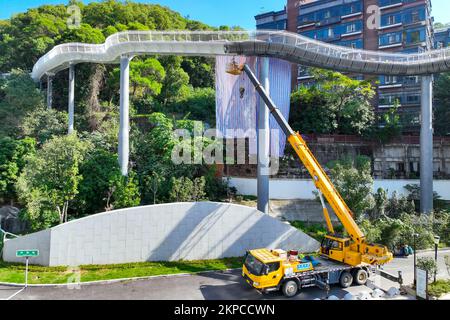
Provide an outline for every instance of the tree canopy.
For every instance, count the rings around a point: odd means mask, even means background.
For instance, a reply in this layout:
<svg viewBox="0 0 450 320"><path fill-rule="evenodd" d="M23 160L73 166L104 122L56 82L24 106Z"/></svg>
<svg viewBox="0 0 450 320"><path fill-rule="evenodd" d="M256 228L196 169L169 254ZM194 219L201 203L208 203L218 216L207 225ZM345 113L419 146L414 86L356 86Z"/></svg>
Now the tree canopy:
<svg viewBox="0 0 450 320"><path fill-rule="evenodd" d="M450 135L450 93L449 89L450 83L450 73L446 73L438 76L434 84L435 96L434 122L435 134L445 136Z"/></svg>
<svg viewBox="0 0 450 320"><path fill-rule="evenodd" d="M295 130L299 130L304 133L310 133L361 134L373 124L374 120L374 112L371 104L371 100L375 94L375 90L369 81L356 80L337 72L315 69L313 69L314 85L306 87L300 87L300 89L292 94L291 105L291 115L290 122Z"/></svg>

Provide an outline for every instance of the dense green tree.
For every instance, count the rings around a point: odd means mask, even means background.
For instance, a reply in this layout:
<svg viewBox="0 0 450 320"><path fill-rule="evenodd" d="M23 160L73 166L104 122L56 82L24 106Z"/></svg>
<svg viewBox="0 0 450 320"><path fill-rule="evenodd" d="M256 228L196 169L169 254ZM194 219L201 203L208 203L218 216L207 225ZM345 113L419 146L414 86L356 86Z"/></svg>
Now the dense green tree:
<svg viewBox="0 0 450 320"><path fill-rule="evenodd" d="M369 158L362 156L358 156L355 160L348 158L336 161L328 164L331 174L331 179L338 191L354 214L356 220L360 220L367 211L373 208L375 204L374 198L372 194L373 186L373 178L371 174L371 162Z"/></svg>
<svg viewBox="0 0 450 320"><path fill-rule="evenodd" d="M311 87L312 88L301 87L291 95L291 110L289 118L289 121L294 130L297 130L305 134L309 133L326 134L335 132L335 126L334 122L335 114L328 104L326 96L315 86Z"/></svg>
<svg viewBox="0 0 450 320"><path fill-rule="evenodd" d="M328 71L313 68L312 73L315 82L313 86L306 88L301 88L299 92L292 95L292 105L293 109L291 122L295 125L294 129L298 129L303 132L308 132L346 134L361 134L367 130L374 122L374 113L370 101L374 97L375 92L370 82L353 79L338 72ZM295 115L296 111L300 114Z"/></svg>
<svg viewBox="0 0 450 320"><path fill-rule="evenodd" d="M144 60L138 59L131 62L130 67L130 82L132 98L139 99L158 96L161 92L164 78L167 76L164 68L158 60L153 58L149 58ZM118 95L120 87L120 68L114 68L109 74L107 81L107 84L112 92L112 94Z"/></svg>
<svg viewBox="0 0 450 320"><path fill-rule="evenodd" d="M36 141L31 138L27 138L20 140L15 140L9 137L2 137L0 140L0 203L8 199L12 202L16 197L15 184L25 165L25 159L26 157L35 153Z"/></svg>
<svg viewBox="0 0 450 320"><path fill-rule="evenodd" d="M435 22L434 24L434 28L436 29L445 28L449 26L450 26L450 23Z"/></svg>
<svg viewBox="0 0 450 320"><path fill-rule="evenodd" d="M214 84L214 59L202 57L179 57L135 58L131 65L132 106L131 115L135 114L137 108L144 113L159 110L165 112L150 115L148 126L140 133L133 124L131 132L131 171L129 177L121 177L116 158L118 127L118 72L113 65L77 65L76 110L75 125L80 134L67 136L67 71L58 72L54 80L54 110L46 110L43 96L28 74L38 59L56 45L68 42L103 43L107 37L117 32L128 30L174 30L179 29L202 30L214 29L200 22L190 20L163 6L111 0L84 4L80 1L70 0L68 5L76 4L81 8L82 21L78 29L68 24L70 13L65 5L45 5L0 21L0 72L7 72L14 68L21 68L27 71L13 70L10 78L0 81L0 137L10 136L0 140L3 149L0 153L0 196L6 200L14 200L16 188L24 207L23 216L34 230L46 228L75 216L136 205L143 203L163 202L170 201L170 192L174 189L173 182L184 177L192 182L190 202L206 198L216 200L227 194L227 186L217 174L215 167L202 164L173 164L171 157L175 146L179 144L172 131L176 129L184 129L193 137L195 124L188 118L192 117L214 126L215 101ZM197 135L195 147L211 145L210 140ZM186 152L195 153L191 145ZM32 138L37 140L31 148ZM191 141L182 142L188 147ZM38 150L33 153L35 143Z"/></svg>
<svg viewBox="0 0 450 320"><path fill-rule="evenodd" d="M21 133L20 126L25 116L30 112L36 109L43 109L43 105L44 101L43 96L36 87L36 86L28 74L20 70L13 70L12 74L7 80L3 82L0 88L0 135L18 136Z"/></svg>
<svg viewBox="0 0 450 320"><path fill-rule="evenodd" d="M111 204L111 209L117 209L134 207L140 205L140 195L139 188L136 175L132 170L127 177L121 176L116 180L110 189L109 195L111 195L110 201L107 203Z"/></svg>
<svg viewBox="0 0 450 320"><path fill-rule="evenodd" d="M190 78L190 84L195 88L214 88L215 78L215 72L214 59L202 57L187 57L182 60L181 66L183 70L187 72Z"/></svg>
<svg viewBox="0 0 450 320"><path fill-rule="evenodd" d="M158 60L153 58L148 58L148 59L131 62L130 71L130 79L132 90L132 94L136 97L150 96L154 97L160 94L162 87L162 83L166 75L164 68Z"/></svg>
<svg viewBox="0 0 450 320"><path fill-rule="evenodd" d="M179 113L183 115L183 117L189 117L201 121L205 122L211 127L215 126L216 107L215 102L216 104L215 90L211 88L196 88L191 90L187 96L175 103L169 106L169 110L175 113Z"/></svg>
<svg viewBox="0 0 450 320"><path fill-rule="evenodd" d="M105 37L101 30L95 28L88 24L82 23L79 28L74 28L66 30L62 37L63 37L64 42L73 42L88 43L99 44L104 43Z"/></svg>
<svg viewBox="0 0 450 320"><path fill-rule="evenodd" d="M96 149L102 149L111 152L115 152L118 148L119 121L119 115L112 111L101 122L97 130L91 133L89 132L83 132L82 134L84 138L88 140L94 145Z"/></svg>
<svg viewBox="0 0 450 320"><path fill-rule="evenodd" d="M102 212L106 210L117 209L125 207L132 207L140 204L140 197L133 173L127 178L122 176L118 163L118 159L117 155L101 149L91 151L80 167L80 174L83 178L79 185L79 193L76 198L78 212L84 214L92 214Z"/></svg>
<svg viewBox="0 0 450 320"><path fill-rule="evenodd" d="M399 103L396 99L393 107L386 112L382 113L379 117L380 117L379 123L380 127L375 128L373 135L372 133L373 138L377 139L383 143L389 143L392 139L401 135L403 128L403 124L401 120L400 114L398 113Z"/></svg>
<svg viewBox="0 0 450 320"><path fill-rule="evenodd" d="M12 17L8 24L3 24L0 31L0 52L2 52L2 56L0 68L4 72L14 68L31 69L31 67L37 60L41 56L60 41L62 35L67 28L66 21L67 15L65 6L44 6L34 9L30 9L25 13L20 13Z"/></svg>
<svg viewBox="0 0 450 320"><path fill-rule="evenodd" d="M68 215L69 203L74 200L79 191L78 190L79 184L83 177L79 174L79 168L87 152L92 147L89 143L81 141L75 134L65 136L55 137L48 141L37 151L36 155L28 158L25 167L16 184L20 199L25 203L28 220L34 220L41 221L40 214L43 212L55 212L59 218L59 223L68 222Z"/></svg>
<svg viewBox="0 0 450 320"><path fill-rule="evenodd" d="M203 129L202 123L196 123L190 120L174 121L161 113L154 113L148 118L152 128L147 134L137 137L136 145L137 145L134 160L140 183L143 202L146 204L153 203L155 199L154 188L156 182L157 196L157 202L165 202L171 200L170 193L172 189L173 178L178 179L184 177L193 181L197 178L204 177L206 185L205 191L209 200L218 200L227 195L227 185L217 176L215 167L202 164L174 164L172 157L175 148L182 148L191 154L187 155L192 159L192 154L196 148L197 153L199 148L209 146L213 142L208 139L201 136ZM193 139L180 142L175 137L173 133L175 129L183 129L192 135L197 131L197 137L195 137L195 149Z"/></svg>
<svg viewBox="0 0 450 320"><path fill-rule="evenodd" d="M8 20L0 21L0 72L6 72L14 68L21 68L25 70L30 70L35 62L43 55L56 45L71 41L91 43L102 43L109 36L119 31L132 30L179 30L183 29L198 30L214 29L199 22L183 18L180 14L160 5L146 4L129 1L125 2L113 0L98 2L92 2L85 5L80 1L72 1L68 4L75 4L80 7L82 20L80 28L68 28L67 21L71 14L64 5L55 6L51 5L42 6L17 15ZM200 58L186 58L190 61L185 65L187 70L191 61L195 61L198 67L188 69L194 73L192 82L193 86L206 86L205 81L210 81L213 70L209 70L213 63L212 59ZM83 77L78 70L77 77Z"/></svg>
<svg viewBox="0 0 450 320"><path fill-rule="evenodd" d="M64 135L68 130L68 117L67 113L58 111L54 109L48 109L41 107L43 108L37 108L29 113L23 120L20 126L23 135L33 137L41 144L45 143L48 140L53 136Z"/></svg>
<svg viewBox="0 0 450 320"><path fill-rule="evenodd" d="M450 90L448 89L450 85L450 73L438 75L434 85L435 97L434 123L435 134L444 136L450 134Z"/></svg>
<svg viewBox="0 0 450 320"><path fill-rule="evenodd" d="M166 71L166 76L163 82L163 86L161 92L159 96L160 101L165 105L179 101L187 97L189 93L189 76L181 67L182 57L173 56L159 58Z"/></svg>

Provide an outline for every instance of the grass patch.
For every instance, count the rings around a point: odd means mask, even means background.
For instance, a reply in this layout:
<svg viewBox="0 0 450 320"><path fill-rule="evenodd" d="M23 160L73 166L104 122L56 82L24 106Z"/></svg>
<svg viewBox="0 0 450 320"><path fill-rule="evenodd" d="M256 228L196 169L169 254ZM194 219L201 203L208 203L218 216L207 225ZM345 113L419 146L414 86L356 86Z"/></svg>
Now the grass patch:
<svg viewBox="0 0 450 320"><path fill-rule="evenodd" d="M429 285L429 294L431 295L439 298L441 296L445 294L450 293L450 280L439 280Z"/></svg>
<svg viewBox="0 0 450 320"><path fill-rule="evenodd" d="M80 266L81 282L85 282L103 280L152 276L185 273L193 273L216 270L223 270L242 267L243 259L241 256L236 258L228 258L215 260L193 261L165 262L150 262L108 265L92 265ZM29 284L60 284L67 283L70 278L73 278L74 274L69 267L51 267L29 266ZM0 282L19 283L24 283L24 277L25 265L19 264L7 263L2 261L0 264Z"/></svg>

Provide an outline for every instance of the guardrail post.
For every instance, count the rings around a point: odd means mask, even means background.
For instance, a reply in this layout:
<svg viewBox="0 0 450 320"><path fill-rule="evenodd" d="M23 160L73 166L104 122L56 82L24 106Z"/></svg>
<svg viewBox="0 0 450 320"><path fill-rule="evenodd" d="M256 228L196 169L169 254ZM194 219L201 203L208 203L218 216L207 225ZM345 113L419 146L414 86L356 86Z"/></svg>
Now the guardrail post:
<svg viewBox="0 0 450 320"><path fill-rule="evenodd" d="M129 155L129 129L130 131L129 122L129 80L130 64L131 58L128 56L122 56L120 59L120 117L119 140L119 144L118 148L119 156L119 163L122 175L126 176L128 175Z"/></svg>
<svg viewBox="0 0 450 320"><path fill-rule="evenodd" d="M431 75L421 76L421 122L420 145L420 150L421 154L420 159L420 205L421 213L431 213L433 210L433 132L432 115L433 83Z"/></svg>
<svg viewBox="0 0 450 320"><path fill-rule="evenodd" d="M75 81L75 67L72 63L69 68L69 80L68 101L68 117L69 115L68 124L68 134L69 134L73 133L74 129L74 111Z"/></svg>
<svg viewBox="0 0 450 320"><path fill-rule="evenodd" d="M257 207L259 211L268 214L269 212L269 186L270 170L269 166L270 162L270 156L269 152L270 148L270 138L269 115L269 110L261 97L258 112L258 120L257 156L258 160L257 173ZM269 71L269 58L263 57L258 59L260 70L260 80L266 91L270 94Z"/></svg>

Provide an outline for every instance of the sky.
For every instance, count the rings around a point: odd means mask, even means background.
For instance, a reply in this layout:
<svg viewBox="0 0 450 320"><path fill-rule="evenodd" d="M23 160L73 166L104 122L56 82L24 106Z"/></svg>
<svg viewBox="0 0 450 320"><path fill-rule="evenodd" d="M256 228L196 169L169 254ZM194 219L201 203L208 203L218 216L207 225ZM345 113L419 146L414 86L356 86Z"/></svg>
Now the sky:
<svg viewBox="0 0 450 320"><path fill-rule="evenodd" d="M140 0L137 2L152 3L157 3L169 7L174 10L179 12L184 16L188 16L192 19L197 20L212 26L228 25L231 26L237 25L249 30L255 29L255 23L254 16L260 13L275 10L273 11L282 10L287 0ZM68 0L0 0L0 19L7 19L12 15L43 4L66 4ZM433 8L432 12L436 22L450 22L450 0L432 0L432 4ZM83 0L86 4L94 0Z"/></svg>

